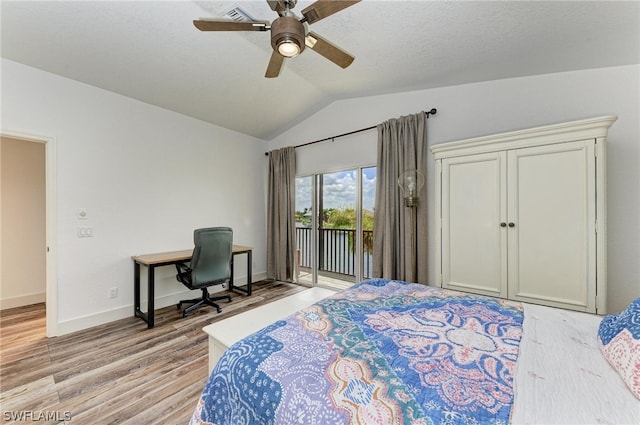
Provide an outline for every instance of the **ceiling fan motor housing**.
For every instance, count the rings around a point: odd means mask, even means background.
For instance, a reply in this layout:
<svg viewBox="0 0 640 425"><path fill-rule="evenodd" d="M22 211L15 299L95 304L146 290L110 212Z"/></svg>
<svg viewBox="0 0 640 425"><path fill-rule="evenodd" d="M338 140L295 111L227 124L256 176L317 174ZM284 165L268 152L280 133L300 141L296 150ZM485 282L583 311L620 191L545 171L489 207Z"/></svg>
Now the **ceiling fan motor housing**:
<svg viewBox="0 0 640 425"><path fill-rule="evenodd" d="M296 43L300 49L300 53L305 49L305 29L303 24L295 16L282 16L273 21L271 28L271 44L274 50L278 52L278 45L284 41L292 41Z"/></svg>

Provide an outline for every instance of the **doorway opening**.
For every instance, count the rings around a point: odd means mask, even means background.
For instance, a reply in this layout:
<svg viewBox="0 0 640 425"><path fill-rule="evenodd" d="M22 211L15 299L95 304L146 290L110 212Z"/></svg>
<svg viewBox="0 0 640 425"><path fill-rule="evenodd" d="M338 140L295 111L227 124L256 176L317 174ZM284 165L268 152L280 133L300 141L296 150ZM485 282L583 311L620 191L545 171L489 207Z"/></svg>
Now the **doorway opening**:
<svg viewBox="0 0 640 425"><path fill-rule="evenodd" d="M2 223L2 235L0 243L0 262L2 266L2 277L3 293L1 301L3 309L44 302L46 306L46 336L52 337L57 335L57 290L55 276L55 195L55 142L53 138L1 130L0 134L2 141L1 159L2 163L2 202L0 202L0 223ZM34 279L41 280L32 287L22 289L10 288L11 282L25 278L18 275L27 271L34 272ZM27 172L26 163L28 157L31 170ZM40 155L43 150L44 158L36 159ZM31 190L41 192L28 194ZM26 266L21 263L25 261L30 263ZM43 182L36 181L43 178Z"/></svg>

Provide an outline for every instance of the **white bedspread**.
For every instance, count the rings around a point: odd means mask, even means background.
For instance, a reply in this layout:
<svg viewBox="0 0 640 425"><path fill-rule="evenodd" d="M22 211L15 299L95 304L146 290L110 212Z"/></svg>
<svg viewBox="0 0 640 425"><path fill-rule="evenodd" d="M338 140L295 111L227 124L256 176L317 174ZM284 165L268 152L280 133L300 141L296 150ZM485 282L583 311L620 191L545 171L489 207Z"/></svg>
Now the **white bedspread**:
<svg viewBox="0 0 640 425"><path fill-rule="evenodd" d="M512 414L512 424L640 424L640 402L626 386L622 379L601 354L596 337L601 316L527 304L523 303L525 315L521 345L515 380L515 404Z"/></svg>

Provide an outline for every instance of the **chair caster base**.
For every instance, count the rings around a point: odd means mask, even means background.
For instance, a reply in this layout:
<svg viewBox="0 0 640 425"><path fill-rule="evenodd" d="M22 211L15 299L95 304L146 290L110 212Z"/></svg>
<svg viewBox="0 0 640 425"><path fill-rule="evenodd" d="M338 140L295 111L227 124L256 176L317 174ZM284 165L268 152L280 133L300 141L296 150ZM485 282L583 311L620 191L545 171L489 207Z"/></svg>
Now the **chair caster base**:
<svg viewBox="0 0 640 425"><path fill-rule="evenodd" d="M193 304L183 310L182 313L183 318L188 316L190 312L205 306L210 306L216 308L217 313L221 313L222 309L219 305L214 302L217 301L226 299L229 304L232 300L231 295L226 295L215 297L211 297L207 292L206 288L202 288L203 294L202 298L195 299L191 300L181 300L176 306L179 311L183 304Z"/></svg>

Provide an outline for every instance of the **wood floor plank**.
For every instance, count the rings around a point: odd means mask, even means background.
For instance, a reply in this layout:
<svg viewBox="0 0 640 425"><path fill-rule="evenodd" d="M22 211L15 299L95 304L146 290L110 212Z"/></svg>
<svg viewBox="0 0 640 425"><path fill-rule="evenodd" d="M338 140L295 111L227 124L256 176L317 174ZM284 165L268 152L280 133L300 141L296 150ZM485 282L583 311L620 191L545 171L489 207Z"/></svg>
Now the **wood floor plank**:
<svg viewBox="0 0 640 425"><path fill-rule="evenodd" d="M96 340L96 347L103 347L107 348L99 351L95 349L77 355L71 358L66 358L61 362L59 366L52 370L55 376L57 382L62 382L74 376L83 374L88 372L119 361L135 359L139 356L144 356L157 350L159 346L170 345L175 342L176 336L174 332L169 328L152 329L148 332L141 332L131 335L129 338L123 339L116 343L111 341L107 342L100 340Z"/></svg>
<svg viewBox="0 0 640 425"><path fill-rule="evenodd" d="M5 412L18 414L26 411L58 414L32 423L45 424L187 424L194 410L208 375L208 341L202 327L304 290L305 287L285 282L261 281L254 284L252 297L233 293L232 302L220 302L223 311L219 314L212 308L204 307L193 312L185 319L174 306L156 310L156 326L150 330L142 320L132 317L55 338L46 338L45 331L45 304L0 311L0 423L24 424L17 420L5 420ZM72 420L64 422L64 412L69 412Z"/></svg>
<svg viewBox="0 0 640 425"><path fill-rule="evenodd" d="M0 388L5 389L11 389L26 382L38 380L49 375L51 363L48 353L46 344L35 346L28 345L25 350L10 350L7 354L2 356L0 368Z"/></svg>
<svg viewBox="0 0 640 425"><path fill-rule="evenodd" d="M0 349L2 352L2 357L0 360L0 369L9 368L15 364L30 361L36 365L41 365L44 359L49 360L48 347L45 337L35 341L28 340L19 342L10 346L4 344ZM22 364L21 367L27 366L26 364Z"/></svg>
<svg viewBox="0 0 640 425"><path fill-rule="evenodd" d="M123 423L123 425L136 425L141 423L150 424L161 424L165 425L178 424L186 424L190 418L190 415L176 422L170 422L168 418L174 410L182 409L189 404L192 406L191 413L195 409L196 403L190 400L197 399L202 390L203 383L198 382L194 382L177 392L169 392L158 394L162 397L162 402L139 413L130 419Z"/></svg>
<svg viewBox="0 0 640 425"><path fill-rule="evenodd" d="M58 409L71 411L75 415L81 414L86 411L97 408L121 395L126 397L130 397L132 392L139 389L146 390L150 382L172 372L173 369L191 361L195 358L200 358L207 355L207 351L201 347L191 347L190 352L187 352L184 357L175 358L167 357L164 362L158 362L146 368L138 370L132 374L114 380L92 390L79 393L77 397L69 399L59 404Z"/></svg>
<svg viewBox="0 0 640 425"><path fill-rule="evenodd" d="M150 381L143 387L138 387L111 399L101 405L74 416L75 419L83 423L100 423L106 425L111 424L116 425L121 423L145 410L158 408L165 403L165 399L176 392L176 386L185 387L195 383L199 383L201 391L204 386L208 367L201 357L190 362L177 367ZM194 403L191 408L196 408Z"/></svg>
<svg viewBox="0 0 640 425"><path fill-rule="evenodd" d="M193 411L197 403L191 399L185 399L185 391L189 392L188 388L192 385L196 385L202 392L207 374L207 362L199 359L194 362L175 369L166 376L152 382L144 392L138 391L137 403L130 403L123 408L114 412L109 415L105 425L117 425L132 421L136 424L136 417L144 417L144 422L137 421L137 423L151 423L159 418L163 418L173 410L186 404L191 404Z"/></svg>
<svg viewBox="0 0 640 425"><path fill-rule="evenodd" d="M81 395L94 388L98 388L118 378L127 376L141 368L141 363L157 361L159 359L166 357L165 352L170 351L172 346L179 340L183 340L185 337L179 336L172 341L168 341L158 345L151 350L147 350L136 354L128 358L124 358L116 361L110 364L86 371L67 380L59 382L56 380L59 384L59 396L62 401Z"/></svg>
<svg viewBox="0 0 640 425"><path fill-rule="evenodd" d="M3 310L0 311L0 327L4 330L12 324L18 324L23 321L40 318L41 319L45 319L46 315L46 309L44 303L40 303L27 306Z"/></svg>
<svg viewBox="0 0 640 425"><path fill-rule="evenodd" d="M0 395L0 404L3 410L18 411L24 411L29 410L33 411L45 408L52 405L59 403L58 395L55 389L55 383L52 376L46 376L44 378L24 384L7 391L3 391Z"/></svg>

